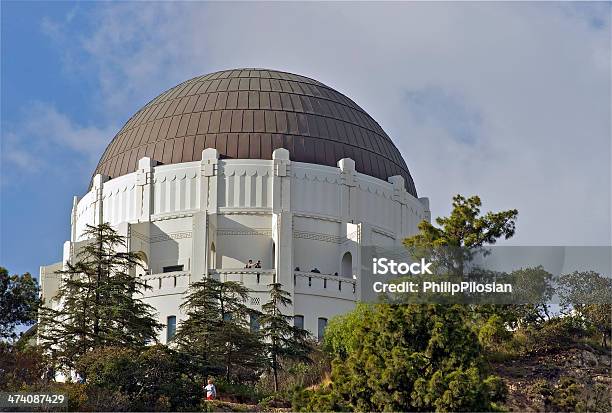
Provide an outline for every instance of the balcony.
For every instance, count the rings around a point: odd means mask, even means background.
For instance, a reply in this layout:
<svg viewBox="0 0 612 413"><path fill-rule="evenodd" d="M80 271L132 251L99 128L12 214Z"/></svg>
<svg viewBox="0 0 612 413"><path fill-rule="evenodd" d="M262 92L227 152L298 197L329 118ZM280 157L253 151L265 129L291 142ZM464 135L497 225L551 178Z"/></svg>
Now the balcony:
<svg viewBox="0 0 612 413"><path fill-rule="evenodd" d="M208 274L218 277L218 280L223 282L230 281L239 282L247 286L252 287L255 285L260 285L267 288L268 285L274 282L276 271L275 269L251 268L249 269L210 269Z"/></svg>
<svg viewBox="0 0 612 413"><path fill-rule="evenodd" d="M188 271L176 271L172 272L149 274L143 275L139 277L141 282L145 283L149 287L144 292L144 297L152 297L171 294L183 293L188 287L190 281L191 273Z"/></svg>
<svg viewBox="0 0 612 413"><path fill-rule="evenodd" d="M325 296L332 298L339 298L353 301L357 300L356 288L357 284L356 279L347 278L342 276L300 271L294 271L294 277L295 293L300 294Z"/></svg>

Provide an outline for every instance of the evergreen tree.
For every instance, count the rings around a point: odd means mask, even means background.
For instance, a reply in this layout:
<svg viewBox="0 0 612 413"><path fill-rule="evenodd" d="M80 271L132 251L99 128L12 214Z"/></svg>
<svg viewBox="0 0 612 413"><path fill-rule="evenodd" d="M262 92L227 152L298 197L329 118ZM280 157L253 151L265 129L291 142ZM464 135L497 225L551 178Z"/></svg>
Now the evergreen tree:
<svg viewBox="0 0 612 413"><path fill-rule="evenodd" d="M354 328L354 347L346 360L339 358L333 361L332 378L334 395L357 411L491 411L492 403L501 396L495 392L496 377L487 377L481 348L474 332L468 324L468 311L465 306L427 305L384 305L374 305L369 317Z"/></svg>
<svg viewBox="0 0 612 413"><path fill-rule="evenodd" d="M126 251L126 238L120 235L107 223L96 226L87 226L84 235L88 240L78 253L75 262L66 262L66 269L58 272L63 277L58 295L54 298L57 308L42 306L39 312L39 336L43 347L54 359L60 367L73 368L77 359L93 349L106 346L119 346L138 349L155 340L160 326L154 316L154 309L139 298L145 288L145 284L131 274L140 261L138 254Z"/></svg>
<svg viewBox="0 0 612 413"><path fill-rule="evenodd" d="M272 371L274 379L274 389L278 392L278 371L282 369L282 365L281 360L286 359L300 360L306 362L311 362L309 355L311 350L311 346L308 340L309 336L308 332L291 324L292 316L284 315L280 309L292 304L290 293L282 289L281 283L273 283L269 285L270 301L262 306L263 313L260 320L262 328L261 333L263 337L266 341L268 365Z"/></svg>
<svg viewBox="0 0 612 413"><path fill-rule="evenodd" d="M189 355L193 363L192 368L197 374L203 377L213 374L223 373L228 381L236 374L242 373L253 378L261 364L260 362L262 347L258 336L249 330L248 318L253 312L245 304L251 290L236 282L221 282L211 278L206 278L191 285L188 294L181 307L188 317L179 326L175 339L180 349Z"/></svg>
<svg viewBox="0 0 612 413"><path fill-rule="evenodd" d="M343 316L340 322L332 321L332 337L328 343L332 345L336 356L332 366L332 387L328 395L310 394L306 403L314 404L331 401L330 407L346 405L357 411L489 411L496 407L492 404L503 398L505 387L498 377L488 376L486 362L478 338L479 326L474 323L485 306L426 304L396 305L380 304L358 308L354 314ZM415 257L427 257L432 262L438 275L448 274L463 275L466 265L483 246L493 244L501 237L508 238L514 234L517 210L480 214L481 200L476 196L468 198L458 195L453 198L453 209L450 216L436 219L439 228L426 221L420 222L418 234L404 240L404 244Z"/></svg>
<svg viewBox="0 0 612 413"><path fill-rule="evenodd" d="M464 272L464 267L483 246L495 244L500 237L507 239L513 236L515 232L515 222L519 212L515 209L498 212L491 212L481 215L481 199L477 196L466 198L460 194L453 197L451 216L436 218L437 227L426 221L421 221L418 227L419 233L405 239L403 243L414 255L418 257L430 254L437 254L433 260L436 267L441 266L452 274L462 276Z"/></svg>

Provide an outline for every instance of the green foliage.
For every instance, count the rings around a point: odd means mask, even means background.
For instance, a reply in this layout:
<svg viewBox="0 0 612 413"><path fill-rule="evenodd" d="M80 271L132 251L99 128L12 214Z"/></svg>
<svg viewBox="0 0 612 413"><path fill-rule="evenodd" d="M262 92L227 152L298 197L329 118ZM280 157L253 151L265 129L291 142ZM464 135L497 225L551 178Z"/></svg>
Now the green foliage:
<svg viewBox="0 0 612 413"><path fill-rule="evenodd" d="M532 386L531 392L543 398L544 410L548 412L568 411L577 412L609 412L612 408L612 401L609 388L604 384L596 384L593 388L588 388L574 377L562 376L555 385L544 380L539 380Z"/></svg>
<svg viewBox="0 0 612 413"><path fill-rule="evenodd" d="M332 410L338 400L357 411L466 411L486 411L494 408L493 402L503 396L503 383L487 374L481 346L473 327L475 312L473 308L455 305L379 305L369 307L365 318L357 314L350 314L338 319L331 329L331 336L324 345L336 358L332 365L332 387L329 393L322 393L320 397L306 394L295 405L306 406L321 402L320 409ZM450 216L436 219L439 228L423 220L419 225L420 233L403 241L414 257L435 253L436 271L441 268L453 274L462 275L466 264L482 246L495 243L500 237L509 238L514 234L517 210L480 214L481 200L476 196L468 198L458 195L453 198L453 209ZM505 339L505 325L500 316L487 321L481 338L490 342ZM433 250L444 246L442 254Z"/></svg>
<svg viewBox="0 0 612 413"><path fill-rule="evenodd" d="M229 401L237 403L241 403L256 404L270 394L266 392L263 392L256 386L249 384L233 382L229 382L224 379L220 379L214 383L216 385L218 397L222 397L225 401Z"/></svg>
<svg viewBox="0 0 612 413"><path fill-rule="evenodd" d="M558 350L570 347L574 343L587 335L584 324L579 318L570 316L565 316L551 319L536 328L532 326L520 329L515 332L515 337L516 341L521 343L521 352L524 354L540 354Z"/></svg>
<svg viewBox="0 0 612 413"><path fill-rule="evenodd" d="M415 257L428 256L432 250L440 253L436 257L434 268L442 267L451 274L462 275L464 271L464 265L471 260L476 252L485 245L495 244L500 237L507 239L513 236L515 232L515 222L519 212L515 209L495 213L491 212L480 215L481 199L477 196L466 198L461 195L453 196L452 210L450 216L436 218L437 227L426 221L421 221L418 227L419 233L402 241Z"/></svg>
<svg viewBox="0 0 612 413"><path fill-rule="evenodd" d="M461 306L423 305L377 305L369 319L364 320L355 333L357 346L346 360L335 359L332 369L333 392L354 409L361 411L467 410L482 411L491 409L491 392L486 383L487 376L481 349L476 336L467 323L468 315L466 308Z"/></svg>
<svg viewBox="0 0 612 413"><path fill-rule="evenodd" d="M43 347L53 358L58 365L66 369L72 368L79 358L95 348L117 346L138 349L156 340L158 330L161 326L154 317L154 309L137 297L145 288L145 284L132 275L134 267L140 264L136 253L126 252L126 239L121 236L108 224L101 224L97 226L87 226L85 236L89 241L78 253L76 262L66 262L67 269L59 272L62 277L62 283L55 301L62 303L56 308L45 306L40 307L38 333Z"/></svg>
<svg viewBox="0 0 612 413"><path fill-rule="evenodd" d="M347 358L349 354L355 350L358 344L358 339L355 333L358 326L362 324L365 319L369 318L372 314L372 309L370 305L365 303L358 303L352 312L334 317L327 325L323 341L323 349L330 354L333 358L338 357L343 360Z"/></svg>
<svg viewBox="0 0 612 413"><path fill-rule="evenodd" d="M266 347L267 365L272 372L274 380L274 390L278 391L279 387L278 382L278 372L283 369L282 359L293 360L299 360L305 362L311 362L309 355L312 349L308 332L291 324L293 317L283 314L282 308L292 304L290 293L282 289L281 283L271 283L269 287L270 300L262 306L263 313L260 319L261 329L261 335L266 343Z"/></svg>
<svg viewBox="0 0 612 413"><path fill-rule="evenodd" d="M561 303L566 310L573 309L580 316L584 319L588 326L598 333L601 338L602 345L607 348L612 332L612 304L610 304L610 296L612 293L612 279L604 277L597 273L592 271L587 271L579 272L577 271L572 273L563 275L559 278Z"/></svg>
<svg viewBox="0 0 612 413"><path fill-rule="evenodd" d="M115 391L129 393L133 393L137 390L138 368L137 358L138 354L134 349L118 347L100 347L85 354L77 361L75 367L86 379L87 384Z"/></svg>
<svg viewBox="0 0 612 413"><path fill-rule="evenodd" d="M496 376L489 376L484 381L484 386L488 392L488 398L493 402L501 402L505 401L508 395L508 389L505 383L500 377Z"/></svg>
<svg viewBox="0 0 612 413"><path fill-rule="evenodd" d="M495 314L488 318L488 320L480 328L478 332L478 339L483 346L488 349L494 349L511 338L512 334L507 328L502 318L499 315Z"/></svg>
<svg viewBox="0 0 612 413"><path fill-rule="evenodd" d="M92 396L98 398L117 397L128 401L122 407L131 410L179 410L196 408L202 395L199 385L184 373L184 362L178 353L162 345L155 345L140 351L127 348L107 347L94 350L79 359L77 367L87 377L86 384L88 400L92 401Z"/></svg>
<svg viewBox="0 0 612 413"><path fill-rule="evenodd" d="M338 393L334 392L329 388L326 389L312 390L305 389L294 392L292 400L292 409L299 412L326 412L335 411L340 412L353 410L344 402Z"/></svg>
<svg viewBox="0 0 612 413"><path fill-rule="evenodd" d="M278 390L277 394L284 392L291 392L294 390L319 384L322 379L328 377L331 371L331 361L329 355L317 347L313 347L312 351L309 355L312 361L308 362L290 359L281 359L279 364L283 366L283 369L278 371ZM260 377L256 386L262 393L274 393L274 376L270 374L265 374Z"/></svg>
<svg viewBox="0 0 612 413"><path fill-rule="evenodd" d="M27 346L21 347L8 342L0 342L0 390L16 390L28 385L35 384L41 382L46 371L46 367L47 361L40 348Z"/></svg>
<svg viewBox="0 0 612 413"><path fill-rule="evenodd" d="M28 325L32 324L36 321L37 309L39 304L38 293L38 286L36 280L28 273L21 275L10 275L5 267L0 267L0 315L0 339L15 339L18 335L13 331L19 324Z"/></svg>
<svg viewBox="0 0 612 413"><path fill-rule="evenodd" d="M245 304L250 290L237 282L221 282L211 278L206 278L191 285L187 296L181 307L188 317L180 324L174 339L181 351L188 355L191 361L190 370L204 380L210 375L224 375L227 382L233 379L254 381L262 365L263 346L257 335L250 331L247 319L253 312Z"/></svg>

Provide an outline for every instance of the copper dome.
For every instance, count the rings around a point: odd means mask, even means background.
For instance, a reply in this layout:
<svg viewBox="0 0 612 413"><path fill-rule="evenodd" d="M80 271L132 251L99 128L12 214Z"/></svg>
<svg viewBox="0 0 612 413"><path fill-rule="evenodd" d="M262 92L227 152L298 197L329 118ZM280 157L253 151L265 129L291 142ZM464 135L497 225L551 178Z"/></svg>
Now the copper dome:
<svg viewBox="0 0 612 413"><path fill-rule="evenodd" d="M417 197L414 183L403 158L389 137L374 119L349 98L322 83L303 76L265 69L237 69L216 72L188 80L164 92L141 109L125 124L106 149L94 173L115 177L136 171L139 158L147 156L163 164L169 164L200 160L202 149L215 147L223 158L271 159L273 150L282 147L289 150L291 160L333 166L342 158L353 158L357 171L384 180L393 175L403 175L407 191Z"/></svg>

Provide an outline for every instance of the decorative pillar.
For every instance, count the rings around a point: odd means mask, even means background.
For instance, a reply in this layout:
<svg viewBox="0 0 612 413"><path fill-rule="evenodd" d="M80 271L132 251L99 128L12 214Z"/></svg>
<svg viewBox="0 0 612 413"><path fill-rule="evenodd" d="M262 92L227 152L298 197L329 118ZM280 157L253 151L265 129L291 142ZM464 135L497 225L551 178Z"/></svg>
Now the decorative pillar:
<svg viewBox="0 0 612 413"><path fill-rule="evenodd" d="M420 201L424 208L424 219L429 222L431 222L431 213L430 209L429 198L427 197L421 197L417 199Z"/></svg>
<svg viewBox="0 0 612 413"><path fill-rule="evenodd" d="M340 203L341 215L345 220L354 223L358 222L359 211L357 209L358 202L357 201L356 174L355 165L355 161L349 158L344 158L339 160L337 164L340 169L341 181L341 199Z"/></svg>
<svg viewBox="0 0 612 413"><path fill-rule="evenodd" d="M72 209L71 214L71 237L70 241L72 242L76 242L77 240L77 236L76 231L77 221L78 203L79 199L78 196L74 196L73 199Z"/></svg>
<svg viewBox="0 0 612 413"><path fill-rule="evenodd" d="M104 182L108 181L109 177L101 174L94 175L92 186L92 190L95 194L94 209L94 225L98 225L104 222L103 213L103 190Z"/></svg>
<svg viewBox="0 0 612 413"><path fill-rule="evenodd" d="M157 162L148 157L143 157L138 162L138 169L136 172L136 198L137 196L136 204L140 206L140 212L138 220L140 222L149 222L153 211L153 179L154 167Z"/></svg>
<svg viewBox="0 0 612 413"><path fill-rule="evenodd" d="M393 193L392 198L394 202L394 221L396 225L395 243L398 247L402 245L403 238L410 232L409 223L407 219L407 196L408 194L405 188L405 181L403 177L399 175L388 177L388 182L392 184Z"/></svg>
<svg viewBox="0 0 612 413"><path fill-rule="evenodd" d="M218 178L219 154L217 150L212 148L208 148L202 151L202 157L200 165L199 184L198 188L199 194L199 211L193 215L192 248L192 252L193 262L190 282L195 282L209 276L211 247L211 244L216 241L216 227L218 203L217 202Z"/></svg>
<svg viewBox="0 0 612 413"><path fill-rule="evenodd" d="M284 289L288 291L293 295L294 291L293 280L293 251L292 247L293 233L293 218L291 210L291 180L289 151L283 148L274 150L272 155L273 161L273 171L272 194L273 204L272 209L273 215L272 232L275 245L275 253L274 260L276 272L276 281L282 284Z"/></svg>

